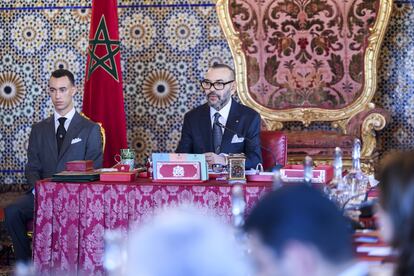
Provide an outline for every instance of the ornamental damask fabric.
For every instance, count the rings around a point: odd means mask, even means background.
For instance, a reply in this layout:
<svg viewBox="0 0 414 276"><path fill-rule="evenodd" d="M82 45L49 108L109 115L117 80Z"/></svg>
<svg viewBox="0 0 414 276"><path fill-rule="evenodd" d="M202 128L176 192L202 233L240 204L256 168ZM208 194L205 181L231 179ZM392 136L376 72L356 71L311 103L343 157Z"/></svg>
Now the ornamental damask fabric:
<svg viewBox="0 0 414 276"><path fill-rule="evenodd" d="M215 183L209 182L209 186L197 185L152 185L151 181L141 180L139 184L86 183L81 184L67 183L40 182L36 183L36 220L34 240L34 262L41 275L77 274L76 270L82 275L103 275L103 257L104 245L103 234L105 229L118 229L126 233L129 227L149 220L157 212L165 208L169 208L184 204L190 204L204 213L214 215L224 222L231 223L232 214L231 209L231 187L226 183ZM251 210L252 206L263 196L270 191L270 187L259 184L255 186L243 186L247 212Z"/></svg>
<svg viewBox="0 0 414 276"><path fill-rule="evenodd" d="M210 64L217 62L232 63L231 53L220 29L213 1L201 0L186 1L182 0L133 1L119 0L119 21L125 104L129 145L137 151L137 163L142 164L146 156L153 152L172 152L178 143L183 116L187 111L203 102L205 98L197 83ZM67 68L75 73L80 92L75 96L76 108L81 110L83 81L85 75L86 51L88 40L91 1L65 0L3 0L0 6L0 183L21 183L25 181L23 174L28 138L32 124L45 118L52 112L52 105L45 90L50 73L57 68ZM380 55L379 84L374 102L385 107L392 114L392 121L387 128L378 134L379 145L382 152L392 149L411 148L414 131L414 60L414 16L413 1L395 1L393 13ZM292 129L297 130L303 128L298 124L287 124ZM318 124L312 124L311 129L327 128ZM358 82L352 81L353 88L357 88Z"/></svg>
<svg viewBox="0 0 414 276"><path fill-rule="evenodd" d="M260 105L279 110L288 108L313 107L332 109L339 109L350 105L361 95L364 78L363 70L364 66L364 55L367 44L367 37L376 20L378 0L337 1L327 0L328 1L310 0L302 1L268 0L258 2L254 0L231 0L229 4L231 16L235 29L239 31L247 61L249 93Z"/></svg>

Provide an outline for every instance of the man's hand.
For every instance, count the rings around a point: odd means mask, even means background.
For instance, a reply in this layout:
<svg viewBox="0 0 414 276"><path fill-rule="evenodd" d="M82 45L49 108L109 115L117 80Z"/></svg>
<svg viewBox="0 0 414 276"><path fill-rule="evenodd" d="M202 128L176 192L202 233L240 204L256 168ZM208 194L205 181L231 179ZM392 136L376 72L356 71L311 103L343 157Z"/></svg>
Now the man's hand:
<svg viewBox="0 0 414 276"><path fill-rule="evenodd" d="M225 156L219 155L218 155L212 152L207 152L209 153L205 153L206 162L207 162L210 168L211 168L213 164L217 164L226 165L226 163Z"/></svg>

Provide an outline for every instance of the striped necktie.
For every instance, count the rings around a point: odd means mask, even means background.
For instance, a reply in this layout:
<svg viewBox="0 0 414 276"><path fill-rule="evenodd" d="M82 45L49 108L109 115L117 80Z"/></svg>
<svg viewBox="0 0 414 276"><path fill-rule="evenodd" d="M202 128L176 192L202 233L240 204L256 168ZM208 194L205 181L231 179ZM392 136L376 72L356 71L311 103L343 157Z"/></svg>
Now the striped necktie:
<svg viewBox="0 0 414 276"><path fill-rule="evenodd" d="M222 138L223 134L221 128L218 124L220 116L221 116L220 113L216 112L214 115L213 132L213 140L214 152L217 154L219 154L221 150L221 146Z"/></svg>

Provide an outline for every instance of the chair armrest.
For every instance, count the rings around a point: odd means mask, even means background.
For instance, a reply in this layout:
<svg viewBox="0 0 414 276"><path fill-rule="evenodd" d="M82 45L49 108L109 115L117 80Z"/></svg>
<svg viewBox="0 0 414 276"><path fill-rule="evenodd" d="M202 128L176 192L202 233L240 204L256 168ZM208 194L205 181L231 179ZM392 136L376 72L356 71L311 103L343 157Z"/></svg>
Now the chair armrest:
<svg viewBox="0 0 414 276"><path fill-rule="evenodd" d="M378 107L373 107L375 108L370 108L358 114L350 119L347 125L347 133L357 137L361 137L362 143L361 157L369 157L373 154L376 147L376 135L375 131L379 131L383 129L390 120L390 115L385 109Z"/></svg>
<svg viewBox="0 0 414 276"><path fill-rule="evenodd" d="M261 138L262 152L263 166L265 170L270 169L275 166L274 158L279 165L285 166L287 162L287 136L281 131L261 131Z"/></svg>

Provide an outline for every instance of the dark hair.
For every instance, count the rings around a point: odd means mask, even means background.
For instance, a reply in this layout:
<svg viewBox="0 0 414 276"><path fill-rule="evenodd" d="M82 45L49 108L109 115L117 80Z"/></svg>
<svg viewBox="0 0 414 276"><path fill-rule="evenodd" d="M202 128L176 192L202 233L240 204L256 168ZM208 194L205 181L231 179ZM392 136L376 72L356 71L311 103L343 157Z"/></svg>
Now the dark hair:
<svg viewBox="0 0 414 276"><path fill-rule="evenodd" d="M233 68L226 64L219 63L215 63L209 68L214 69L221 69L223 68L228 69L231 73L234 80L235 77L235 72Z"/></svg>
<svg viewBox="0 0 414 276"><path fill-rule="evenodd" d="M384 158L379 174L380 186L380 204L383 209L389 216L391 220L393 230L391 243L393 247L397 248L399 256L397 262L396 275L414 275L414 151L398 152Z"/></svg>
<svg viewBox="0 0 414 276"><path fill-rule="evenodd" d="M65 76L68 77L68 78L72 85L75 85L75 81L74 76L69 70L63 69L58 69L54 71L53 71L51 75L52 77L56 78L60 78Z"/></svg>
<svg viewBox="0 0 414 276"><path fill-rule="evenodd" d="M256 205L247 219L245 225L246 232L256 232L264 244L272 250L277 257L282 255L287 242L293 240L313 245L318 250L325 260L333 264L342 264L351 260L353 257L351 228L349 223L336 206L319 191L306 185L295 185L291 186L285 186L267 195Z"/></svg>

